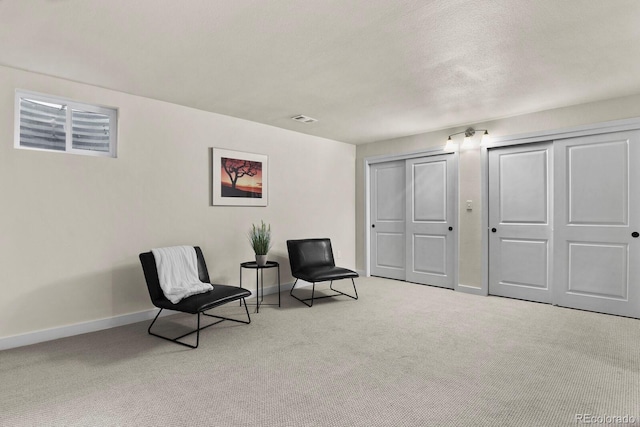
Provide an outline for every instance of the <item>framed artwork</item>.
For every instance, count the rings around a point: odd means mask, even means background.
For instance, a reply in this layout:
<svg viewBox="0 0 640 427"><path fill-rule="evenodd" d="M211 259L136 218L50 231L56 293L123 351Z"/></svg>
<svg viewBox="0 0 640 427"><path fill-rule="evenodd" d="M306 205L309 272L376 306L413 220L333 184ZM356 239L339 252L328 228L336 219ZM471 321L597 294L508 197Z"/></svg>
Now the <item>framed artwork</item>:
<svg viewBox="0 0 640 427"><path fill-rule="evenodd" d="M240 206L268 206L268 157L265 155L249 153L217 148L213 148L212 161L212 197L213 205Z"/></svg>

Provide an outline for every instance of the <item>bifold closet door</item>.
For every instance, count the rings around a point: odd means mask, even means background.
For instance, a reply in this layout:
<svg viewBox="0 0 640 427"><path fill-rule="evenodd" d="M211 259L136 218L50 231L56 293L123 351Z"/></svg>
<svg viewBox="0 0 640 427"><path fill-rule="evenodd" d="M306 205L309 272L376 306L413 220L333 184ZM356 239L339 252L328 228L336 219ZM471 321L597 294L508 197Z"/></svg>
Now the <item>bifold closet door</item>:
<svg viewBox="0 0 640 427"><path fill-rule="evenodd" d="M406 183L407 187L406 208L406 281L449 288L454 287L454 268L456 233L454 229L456 212L455 205L456 173L453 154L448 154L407 160L406 165Z"/></svg>
<svg viewBox="0 0 640 427"><path fill-rule="evenodd" d="M404 160L371 165L370 174L371 195L370 202L371 227L370 232L370 273L375 276L403 280L405 279L405 203L405 183L406 177Z"/></svg>
<svg viewBox="0 0 640 427"><path fill-rule="evenodd" d="M640 202L638 192L640 184L640 131L634 131L591 136L562 140L554 142L556 184L555 203L556 209L554 238L555 250L554 303L568 307L640 318Z"/></svg>
<svg viewBox="0 0 640 427"><path fill-rule="evenodd" d="M550 142L494 149L489 151L489 294L548 303L552 302L550 287L552 272L552 155Z"/></svg>

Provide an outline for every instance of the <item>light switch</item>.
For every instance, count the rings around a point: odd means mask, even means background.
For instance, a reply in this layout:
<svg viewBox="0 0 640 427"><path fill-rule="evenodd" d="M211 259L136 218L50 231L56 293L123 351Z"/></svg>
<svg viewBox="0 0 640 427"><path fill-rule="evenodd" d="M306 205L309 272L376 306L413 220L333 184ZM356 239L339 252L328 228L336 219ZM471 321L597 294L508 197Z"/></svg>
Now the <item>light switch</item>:
<svg viewBox="0 0 640 427"><path fill-rule="evenodd" d="M472 202L473 204L472 200L467 200L466 203L466 210L470 211L473 209Z"/></svg>

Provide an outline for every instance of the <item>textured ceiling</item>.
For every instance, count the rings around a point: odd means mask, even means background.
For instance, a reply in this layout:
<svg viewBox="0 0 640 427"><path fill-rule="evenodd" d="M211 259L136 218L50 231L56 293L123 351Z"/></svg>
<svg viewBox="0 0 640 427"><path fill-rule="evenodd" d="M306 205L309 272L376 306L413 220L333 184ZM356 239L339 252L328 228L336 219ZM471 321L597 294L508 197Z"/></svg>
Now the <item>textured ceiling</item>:
<svg viewBox="0 0 640 427"><path fill-rule="evenodd" d="M640 93L640 0L622 0L468 0L134 0L0 0L0 65L27 70L356 144L475 123L485 120ZM313 124L302 124L289 119L300 113L320 120Z"/></svg>

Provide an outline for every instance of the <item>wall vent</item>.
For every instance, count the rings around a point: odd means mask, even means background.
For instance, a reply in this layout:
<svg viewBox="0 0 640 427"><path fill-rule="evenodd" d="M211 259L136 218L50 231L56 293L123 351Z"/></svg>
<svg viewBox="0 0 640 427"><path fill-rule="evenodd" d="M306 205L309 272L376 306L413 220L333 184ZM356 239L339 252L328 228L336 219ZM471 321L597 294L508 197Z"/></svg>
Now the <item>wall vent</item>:
<svg viewBox="0 0 640 427"><path fill-rule="evenodd" d="M303 115L295 115L297 116L293 116L292 119L306 124L317 122L319 120Z"/></svg>

